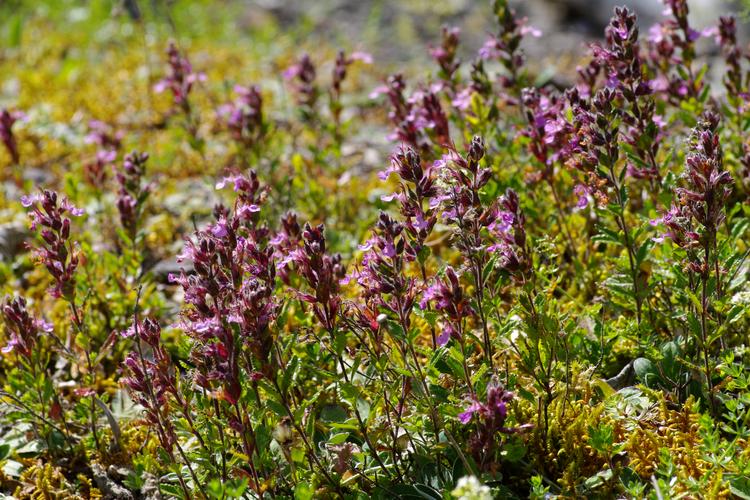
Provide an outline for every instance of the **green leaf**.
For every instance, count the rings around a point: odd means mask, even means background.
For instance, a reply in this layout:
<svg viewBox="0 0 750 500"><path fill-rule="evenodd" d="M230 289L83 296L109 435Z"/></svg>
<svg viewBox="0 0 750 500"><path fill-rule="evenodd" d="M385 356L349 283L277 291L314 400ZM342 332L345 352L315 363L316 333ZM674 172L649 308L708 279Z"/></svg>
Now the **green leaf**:
<svg viewBox="0 0 750 500"><path fill-rule="evenodd" d="M510 439L503 445L502 452L503 459L509 462L514 463L519 462L526 454L527 449L522 440L518 439Z"/></svg>
<svg viewBox="0 0 750 500"><path fill-rule="evenodd" d="M601 425L600 427L596 428L592 426L588 426L589 444L592 448L603 455L608 457L611 452L614 442L614 435L613 428L608 425Z"/></svg>
<svg viewBox="0 0 750 500"><path fill-rule="evenodd" d="M32 457L37 456L43 452L47 448L45 442L41 439L34 439L15 451L19 456L26 457Z"/></svg>
<svg viewBox="0 0 750 500"><path fill-rule="evenodd" d="M639 379L640 380L647 385L649 385L649 381L657 377L656 369L652 362L648 359L644 358L637 358L633 363L633 367L636 374Z"/></svg>
<svg viewBox="0 0 750 500"><path fill-rule="evenodd" d="M605 470L601 471L585 480L584 485L587 489L592 490L597 488L605 484L613 478L613 472L610 468Z"/></svg>
<svg viewBox="0 0 750 500"><path fill-rule="evenodd" d="M4 474L10 478L14 478L15 479L19 478L25 467L23 464L14 460L8 460L4 465L2 469L3 474Z"/></svg>
<svg viewBox="0 0 750 500"><path fill-rule="evenodd" d="M730 480L730 490L732 494L741 499L746 500L750 500L750 478L741 476L737 476Z"/></svg>
<svg viewBox="0 0 750 500"><path fill-rule="evenodd" d="M282 404L270 398L266 400L267 406L275 413L279 416L283 417L288 415L286 410Z"/></svg>
<svg viewBox="0 0 750 500"><path fill-rule="evenodd" d="M320 412L320 419L325 422L336 422L340 423L345 422L348 418L348 413L345 408L339 405L333 404L329 404L322 406Z"/></svg>
<svg viewBox="0 0 750 500"><path fill-rule="evenodd" d="M356 407L364 423L366 423L369 417L370 411L370 403L366 400L362 398L357 398L356 403Z"/></svg>
<svg viewBox="0 0 750 500"><path fill-rule="evenodd" d="M350 434L345 432L343 433L336 433L331 435L327 441L327 443L331 445L335 445L340 444L346 441Z"/></svg>
<svg viewBox="0 0 750 500"><path fill-rule="evenodd" d="M8 47L15 48L20 46L22 41L23 28L24 22L24 18L20 13L11 17L11 18L8 22Z"/></svg>
<svg viewBox="0 0 750 500"><path fill-rule="evenodd" d="M299 482L296 486L294 490L294 500L311 500L314 496L315 491L312 485L308 483L304 482Z"/></svg>

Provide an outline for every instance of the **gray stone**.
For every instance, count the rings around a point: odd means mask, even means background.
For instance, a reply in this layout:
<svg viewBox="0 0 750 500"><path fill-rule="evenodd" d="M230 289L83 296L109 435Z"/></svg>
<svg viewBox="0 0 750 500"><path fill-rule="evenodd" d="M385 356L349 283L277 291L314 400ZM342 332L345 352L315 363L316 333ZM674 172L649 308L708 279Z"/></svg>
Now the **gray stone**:
<svg viewBox="0 0 750 500"><path fill-rule="evenodd" d="M132 492L125 487L119 484L109 477L109 476L102 466L96 463L92 463L91 467L93 477L98 489L102 492L103 497L106 499L123 499L127 500L134 499Z"/></svg>
<svg viewBox="0 0 750 500"><path fill-rule="evenodd" d="M0 225L0 259L5 260L11 260L23 250L23 244L30 233L28 229L25 225L18 223L8 223Z"/></svg>

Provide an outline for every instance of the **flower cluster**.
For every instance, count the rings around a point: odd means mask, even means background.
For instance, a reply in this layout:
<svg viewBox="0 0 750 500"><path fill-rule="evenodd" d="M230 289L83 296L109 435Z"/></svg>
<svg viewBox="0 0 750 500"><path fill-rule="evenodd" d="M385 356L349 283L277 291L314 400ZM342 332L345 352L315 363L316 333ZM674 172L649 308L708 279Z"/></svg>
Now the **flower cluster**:
<svg viewBox="0 0 750 500"><path fill-rule="evenodd" d="M93 186L99 188L104 185L107 175L107 169L112 166L116 159L118 152L122 145L123 133L120 131L114 131L112 127L105 123L99 120L93 120L88 123L89 132L85 138L86 143L95 145L97 149L95 157L84 164L84 172L87 182Z"/></svg>
<svg viewBox="0 0 750 500"><path fill-rule="evenodd" d="M96 146L103 151L116 151L120 149L124 135L122 131L116 130L111 126L100 120L91 120L88 124L89 131L85 138L85 142Z"/></svg>
<svg viewBox="0 0 750 500"><path fill-rule="evenodd" d="M528 125L521 133L530 139L528 147L529 151L544 167L538 174L533 176L531 181L550 180L554 172L554 163L559 162L565 162L571 153L571 135L574 127L563 116L565 101L558 96L554 95L550 96L544 95L536 88L524 88L521 100Z"/></svg>
<svg viewBox="0 0 750 500"><path fill-rule="evenodd" d="M342 85L347 75L347 68L356 61L360 61L366 64L372 64L373 60L370 54L360 51L356 51L347 56L344 51L339 51L337 55L332 73L331 85L329 90L330 102L330 108L334 123L339 124L343 106L341 102L342 89Z"/></svg>
<svg viewBox="0 0 750 500"><path fill-rule="evenodd" d="M713 113L706 113L694 130L691 139L692 150L685 158L684 186L674 190L680 204L675 205L662 217L653 223L665 225L666 231L660 238L669 238L680 247L688 249L703 247L706 253L712 251L718 229L725 219L725 204L732 191L733 180L731 174L723 168L723 157L718 134L719 116ZM709 272L706 255L703 262L692 259L688 266L695 272L702 275Z"/></svg>
<svg viewBox="0 0 750 500"><path fill-rule="evenodd" d="M145 174L145 166L149 157L148 153L142 153L135 151L125 156L122 169L116 170L116 178L118 186L118 195L116 203L120 216L120 220L123 227L128 233L132 241L136 238L137 226L143 204L151 191L151 186L142 182Z"/></svg>
<svg viewBox="0 0 750 500"><path fill-rule="evenodd" d="M650 94L649 84L643 80L643 68L638 41L639 30L636 24L636 15L626 8L616 8L613 17L606 29L606 46L593 45L594 55L604 69L607 77L607 87L618 89L629 102L637 96Z"/></svg>
<svg viewBox="0 0 750 500"><path fill-rule="evenodd" d="M488 252L499 254L499 266L519 281L524 282L527 278L532 264L526 240L525 217L520 207L520 202L517 193L509 188L499 201L498 208L495 221L487 228L499 241L488 248Z"/></svg>
<svg viewBox="0 0 750 500"><path fill-rule="evenodd" d="M297 103L304 111L310 112L315 106L320 92L315 82L316 76L316 69L308 54L303 54L297 62L285 70L283 77L288 81L292 82L294 92L295 92Z"/></svg>
<svg viewBox="0 0 750 500"><path fill-rule="evenodd" d="M33 250L37 258L48 270L54 279L54 285L49 292L55 297L62 297L71 302L75 294L75 272L79 264L79 255L70 236L71 220L65 215L80 216L84 214L83 210L76 208L65 196L60 196L54 191L45 190L38 194L21 197L23 206L31 209L29 213L32 230L41 227L42 246Z"/></svg>
<svg viewBox="0 0 750 500"><path fill-rule="evenodd" d="M302 248L295 249L290 256L289 262L294 264L295 269L309 287L309 291L297 290L298 297L303 301L312 305L313 312L318 320L327 331L331 332L335 330L342 303L340 292L340 281L344 279L346 272L340 255L330 255L326 251L325 225L313 226L309 224L305 224L302 234Z"/></svg>
<svg viewBox="0 0 750 500"><path fill-rule="evenodd" d="M586 177L586 183L577 188L579 196L579 207L586 206L588 194L593 196L603 205L608 199L604 186L613 187L617 185L617 176L614 169L620 153L618 142L620 112L615 105L616 91L605 87L598 91L590 101L580 98L576 90L571 91L568 95L573 111L573 123L575 134L573 145L573 153L567 164L581 171ZM605 170L597 168L601 165Z"/></svg>
<svg viewBox="0 0 750 500"><path fill-rule="evenodd" d="M465 158L454 151L443 157L438 168L441 182L439 194L431 200L432 207L439 208L443 221L456 226L456 239L460 250L468 255L472 255L483 246L482 229L488 227L492 222L493 211L491 207L485 207L480 196L480 192L492 178L492 169L480 166L480 162L485 155L485 145L481 137L475 136L470 144Z"/></svg>
<svg viewBox="0 0 750 500"><path fill-rule="evenodd" d="M8 343L2 349L2 353L6 354L14 351L29 360L32 356L39 337L43 333L51 333L53 328L52 324L40 319L33 318L27 309L27 305L26 300L22 297L11 298L7 297L1 308L7 329L6 335L8 339Z"/></svg>
<svg viewBox="0 0 750 500"><path fill-rule="evenodd" d="M255 85L248 87L238 85L233 88L237 97L234 101L223 106L219 110L219 115L223 118L234 141L247 147L258 144L265 133L265 126L262 108L263 104L263 99L260 88Z"/></svg>
<svg viewBox="0 0 750 500"><path fill-rule="evenodd" d="M500 78L502 87L507 90L518 86L521 68L524 64L524 57L520 49L520 45L524 37L529 34L536 37L541 36L541 32L535 28L528 26L525 18L518 18L514 9L510 7L508 0L494 0L493 9L500 28L498 34L490 37L479 51L480 57L485 60L498 60L505 68L508 73Z"/></svg>
<svg viewBox="0 0 750 500"><path fill-rule="evenodd" d="M594 54L598 64L604 71L607 77L607 87L616 90L616 96L624 101L621 114L623 124L622 131L622 140L634 150L626 170L631 176L641 179L659 179L660 175L656 161L659 145L659 129L663 124L661 117L655 114L655 102L649 97L653 92L651 84L644 76L645 67L640 52L635 14L624 8L616 8L614 16L606 30L606 47L594 45Z"/></svg>
<svg viewBox="0 0 750 500"><path fill-rule="evenodd" d="M686 188L676 188L675 192L681 201L688 209L693 218L709 233L715 232L725 219L724 206L732 190L733 180L731 174L723 168L723 156L718 134L719 116L710 112L705 114L695 129L691 140L692 150L686 157L686 168L683 176L686 182Z"/></svg>
<svg viewBox="0 0 750 500"><path fill-rule="evenodd" d="M719 22L716 39L720 47L726 66L726 70L723 79L729 101L734 100L744 104L750 97L748 90L748 84L742 70L743 51L738 44L737 37L737 30L735 18L731 16L719 17Z"/></svg>
<svg viewBox="0 0 750 500"><path fill-rule="evenodd" d="M655 90L662 92L673 102L677 103L687 98L697 97L702 89L702 83L696 76L691 66L696 56L695 43L700 37L712 34L715 30L711 29L700 32L691 27L688 20L689 8L687 0L663 0L666 6L665 14L672 17L653 26L649 32L650 58L659 73L653 84Z"/></svg>
<svg viewBox="0 0 750 500"><path fill-rule="evenodd" d="M690 214L686 205L682 204L674 204L663 216L650 222L655 226L662 225L665 227L665 232L654 240L661 242L668 238L681 248L690 249L700 246L700 236L693 226ZM693 266L694 271L699 268Z"/></svg>
<svg viewBox="0 0 750 500"><path fill-rule="evenodd" d="M373 60L372 56L368 53L360 51L356 51L347 56L344 51L338 51L332 74L331 86L332 98L337 101L340 100L342 90L341 86L347 75L347 68L352 64L359 61L365 64L372 64Z"/></svg>
<svg viewBox="0 0 750 500"><path fill-rule="evenodd" d="M508 415L508 404L514 399L514 394L506 390L497 380L493 380L487 385L485 398L482 402L473 392L469 397L469 406L458 416L460 423L467 424L476 419L476 432L469 441L471 452L479 464L485 464L494 454L498 448L498 435L506 435L521 432L529 427L528 425L517 427L509 427L505 425Z"/></svg>
<svg viewBox="0 0 750 500"><path fill-rule="evenodd" d="M181 54L174 42L170 42L167 52L167 60L170 70L170 74L156 84L154 89L157 93L161 93L168 89L172 94L175 105L186 110L190 110L189 96L195 84L202 81L205 81L206 77L204 73L195 73L191 64L187 58Z"/></svg>
<svg viewBox="0 0 750 500"><path fill-rule="evenodd" d="M234 405L241 394L242 351L245 347L254 355L264 373L269 373L269 356L272 344L269 324L274 320L278 306L273 295L276 267L273 248L265 244L268 232L265 228L256 226L254 218L264 197L263 190L254 171L248 177L240 175L225 179L234 183L237 199L233 212L219 205L215 210L216 222L206 229L196 232L195 241L188 240L179 259L192 261L194 273L190 275L183 270L179 276L170 276L172 281L181 285L185 294L185 302L192 307L184 311L179 326L196 341L190 356L198 370L195 376L195 383L210 391L216 383L221 389L217 396ZM244 371L250 371L250 367L245 366Z"/></svg>
<svg viewBox="0 0 750 500"><path fill-rule="evenodd" d="M431 91L416 91L410 96L406 98L406 86L403 76L399 74L395 74L388 77L386 85L375 90L372 95L385 94L388 98L391 108L389 112L389 118L394 126L394 132L389 138L400 142L416 150L425 157L429 157L431 153L431 134L437 145L443 147L451 144L447 117L436 94Z"/></svg>
<svg viewBox="0 0 750 500"><path fill-rule="evenodd" d="M397 173L401 180L400 191L382 198L385 201L398 200L400 205L400 212L404 219L404 225L410 241L409 250L415 256L419 256L429 235L437 222L437 215L434 207L430 205L432 200L438 193L432 166L424 166L419 154L413 148L407 147L398 150L392 157L390 167L379 175L384 180L392 173Z"/></svg>
<svg viewBox="0 0 750 500"><path fill-rule="evenodd" d="M274 257L277 263L277 272L280 278L286 285L290 285L290 276L292 265L291 263L294 257L295 253L300 247L301 243L302 229L298 221L297 215L293 212L289 211L281 218L281 228L268 243L274 248Z"/></svg>
<svg viewBox="0 0 750 500"><path fill-rule="evenodd" d="M16 111L10 111L7 109L2 109L0 112L0 139L11 157L12 164L19 164L20 158L17 142L12 129L15 123L25 117L23 113Z"/></svg>
<svg viewBox="0 0 750 500"><path fill-rule="evenodd" d="M426 309L430 304L445 316L446 321L441 334L437 340L438 345L443 345L453 338L463 343L464 321L477 315L472 307L469 298L465 295L464 290L455 271L452 267L446 266L443 278L437 277L431 285L425 291L419 304L422 309Z"/></svg>
<svg viewBox="0 0 750 500"><path fill-rule="evenodd" d="M440 69L439 75L443 83L450 88L455 87L455 74L460 65L460 61L457 57L457 51L460 40L460 29L456 27L443 26L441 45L430 49L430 54L438 65Z"/></svg>
<svg viewBox="0 0 750 500"><path fill-rule="evenodd" d="M388 313L399 322L406 331L411 323L411 314L420 287L416 279L406 276L405 265L416 258L405 237L405 226L381 211L374 229L374 233L367 242L359 247L364 253L360 266L351 273L363 291L364 301L370 314L365 314L368 319L381 313ZM376 323L372 323L373 330L377 330Z"/></svg>

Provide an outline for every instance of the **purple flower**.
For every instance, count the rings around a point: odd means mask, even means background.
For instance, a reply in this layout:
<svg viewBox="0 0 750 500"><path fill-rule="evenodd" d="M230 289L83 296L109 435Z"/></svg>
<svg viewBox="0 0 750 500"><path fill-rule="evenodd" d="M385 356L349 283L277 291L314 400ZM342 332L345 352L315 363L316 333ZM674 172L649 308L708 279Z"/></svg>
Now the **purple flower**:
<svg viewBox="0 0 750 500"><path fill-rule="evenodd" d="M235 100L219 108L219 115L224 121L233 139L246 147L256 145L261 140L265 133L265 126L262 108L263 100L259 86L242 87L238 85L233 88L236 95Z"/></svg>
<svg viewBox="0 0 750 500"><path fill-rule="evenodd" d="M658 79L668 83L659 87L660 91L664 92L672 103L676 104L688 97L697 97L701 92L703 83L696 80L693 76L692 64L696 56L695 43L701 36L712 36L717 30L711 29L699 31L691 27L688 20L689 12L687 0L665 0L666 8L663 15L671 17L650 28L649 43L650 60L654 63L658 72Z"/></svg>
<svg viewBox="0 0 750 500"><path fill-rule="evenodd" d="M42 228L40 232L43 242L40 247L34 249L34 253L38 261L46 267L56 282L50 290L51 295L55 297L64 297L71 302L75 294L75 271L79 264L79 256L70 237L71 220L65 215L79 216L83 214L83 210L76 208L67 198L59 196L55 191L45 190L38 194L22 197L21 201L24 207L30 208L29 214L32 229Z"/></svg>
<svg viewBox="0 0 750 500"><path fill-rule="evenodd" d="M458 416L458 420L463 424L468 424L471 420L476 412L482 409L482 404L477 401L472 401L470 405L466 408L464 412L460 413Z"/></svg>
<svg viewBox="0 0 750 500"><path fill-rule="evenodd" d="M742 68L743 51L738 44L736 33L736 22L734 17L720 17L718 26L715 30L716 34L715 39L720 48L726 64L726 71L723 80L727 93L731 100L735 100L740 115L743 111L743 107L747 101L748 88Z"/></svg>
<svg viewBox="0 0 750 500"><path fill-rule="evenodd" d="M170 74L156 84L154 87L155 92L161 93L169 89L176 105L189 110L189 104L188 97L194 85L198 82L205 81L206 77L204 73L198 73L194 72L192 66L187 57L183 56L177 48L174 42L170 42L167 52L168 62L170 70Z"/></svg>
<svg viewBox="0 0 750 500"><path fill-rule="evenodd" d="M468 398L468 406L458 415L458 419L464 426L475 420L475 432L469 440L469 444L471 452L478 464L484 464L503 444L502 438L498 439L498 436L520 433L530 428L530 424L513 427L505 426L508 415L508 405L514 399L514 394L503 387L494 377L487 385L484 401L480 400L473 392Z"/></svg>
<svg viewBox="0 0 750 500"><path fill-rule="evenodd" d="M544 167L540 175L541 179L550 179L554 172L553 164L558 161L566 161L572 153L571 146L571 136L574 130L572 126L564 116L564 101L556 97L550 97L543 95L536 88L525 88L522 92L522 101L528 125L521 133L530 139L528 147L529 151Z"/></svg>
<svg viewBox="0 0 750 500"><path fill-rule="evenodd" d="M23 113L16 111L10 111L7 109L2 109L0 112L0 141L2 141L11 158L13 164L18 164L20 159L17 142L12 129L15 123L25 117Z"/></svg>
<svg viewBox="0 0 750 500"><path fill-rule="evenodd" d="M707 281L711 269L710 262L710 253L715 244L717 231L725 219L725 204L731 193L734 182L730 173L723 168L723 157L717 130L720 117L712 113L705 113L693 131L691 139L691 151L686 157L683 177L684 185L674 189L678 202L659 219L652 221L652 225L663 225L666 231L655 240L660 241L669 238L678 246L689 250L687 258L687 267ZM713 255L717 272L717 291L721 289L719 270L720 266L717 255ZM699 251L703 249L702 258Z"/></svg>
<svg viewBox="0 0 750 500"><path fill-rule="evenodd" d="M312 226L307 223L302 232L302 248L292 252L293 258L289 262L303 279L308 289L296 289L297 294L300 299L311 304L316 317L327 331L332 332L337 324L342 303L340 292L340 281L345 277L346 272L340 255L331 255L326 252L325 225Z"/></svg>
<svg viewBox="0 0 750 500"><path fill-rule="evenodd" d="M8 342L1 351L4 355L14 351L30 360L33 354L34 349L41 334L52 332L53 328L51 324L41 319L33 318L27 310L27 303L23 297L18 297L14 298L6 297L4 304L0 307L7 329L9 337Z"/></svg>
<svg viewBox="0 0 750 500"><path fill-rule="evenodd" d="M460 38L460 29L456 27L450 27L444 26L442 29L442 37L441 46L430 48L430 54L437 63L440 68L440 76L444 83L453 86L454 75L460 65L460 61L456 57Z"/></svg>
<svg viewBox="0 0 750 500"><path fill-rule="evenodd" d="M161 328L157 322L149 317L142 321L134 322L126 331L125 336L135 336L150 347L151 354L148 359L143 353L141 347L137 346L136 351L130 352L124 361L125 370L127 374L121 381L136 402L143 407L146 420L155 430L161 446L170 454L177 440L177 436L170 417L170 395L174 397L177 401L181 401L181 396L178 390L174 367L168 353L160 341Z"/></svg>
<svg viewBox="0 0 750 500"><path fill-rule="evenodd" d="M152 188L149 184L143 184L146 163L149 157L148 153L140 153L135 151L125 156L122 168L116 170L115 175L118 186L118 194L116 202L120 217L120 222L133 241L137 237L137 226L144 202L150 193Z"/></svg>
<svg viewBox="0 0 750 500"><path fill-rule="evenodd" d="M116 131L109 125L99 120L92 120L88 123L89 131L85 138L85 142L88 144L93 144L99 147L100 151L116 151L120 149L123 136L122 131Z"/></svg>
<svg viewBox="0 0 750 500"><path fill-rule="evenodd" d="M316 69L308 54L303 54L301 58L294 64L285 70L283 74L284 79L291 83L297 100L297 104L309 113L318 101L319 89L315 83L316 75Z"/></svg>
<svg viewBox="0 0 750 500"><path fill-rule="evenodd" d="M353 52L348 58L343 51L339 51L336 58L332 75L331 92L333 100L337 103L340 99L341 91L341 86L347 74L347 67L357 61L363 62L365 64L372 64L373 60L371 55L365 52Z"/></svg>
<svg viewBox="0 0 750 500"><path fill-rule="evenodd" d="M184 271L170 280L182 287L188 308L183 311L178 326L195 341L190 356L191 362L196 366L195 383L218 398L234 404L240 399L242 388L240 381L243 368L240 350L246 348L257 362L257 369L267 375L271 374L272 361L270 355L273 342L269 325L274 321L279 307L274 294L277 265L275 248L268 244L269 232L267 228L256 225L256 218L248 216L256 213L263 200L265 189L258 181L256 173L252 171L245 175L232 176L226 180L235 186L236 198L233 212L220 205L214 208L215 223L196 233L192 239L187 241L178 261L191 260L194 270L191 275Z"/></svg>
<svg viewBox="0 0 750 500"><path fill-rule="evenodd" d="M446 266L443 278L436 277L432 284L426 289L419 304L421 309L426 309L430 303L435 309L443 314L448 326L443 330L443 334L462 340L461 335L462 328L461 324L464 319L477 315L470 304L469 297L465 295L464 290L459 281L458 275L452 267Z"/></svg>

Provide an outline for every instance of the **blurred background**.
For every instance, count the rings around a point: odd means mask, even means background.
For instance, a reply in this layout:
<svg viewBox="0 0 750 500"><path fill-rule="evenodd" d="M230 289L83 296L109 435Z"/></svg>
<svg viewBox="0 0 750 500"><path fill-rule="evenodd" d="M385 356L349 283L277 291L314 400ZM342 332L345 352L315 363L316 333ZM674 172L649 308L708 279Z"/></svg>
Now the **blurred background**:
<svg viewBox="0 0 750 500"><path fill-rule="evenodd" d="M488 34L494 31L490 0L231 0L216 1L196 0L0 0L0 31L9 45L20 42L25 20L41 16L76 27L81 21L102 22L102 16L127 16L132 19L166 23L176 36L195 37L207 31L219 37L231 37L233 33L252 34L273 32L279 44L286 44L288 40L313 45L321 41L349 48L366 48L383 63L403 64L424 56L425 47L439 40L441 26L447 24L462 28L462 50L467 58L473 56ZM586 43L601 37L615 6L625 4L637 13L643 35L661 16L664 6L661 0L518 0L513 3L520 14L528 17L530 25L543 31L543 38L526 42L526 50L531 59L552 60L573 54L582 55ZM714 23L719 14L734 13L745 20L749 0L689 0L693 25L700 29ZM226 30L228 24L237 30Z"/></svg>

